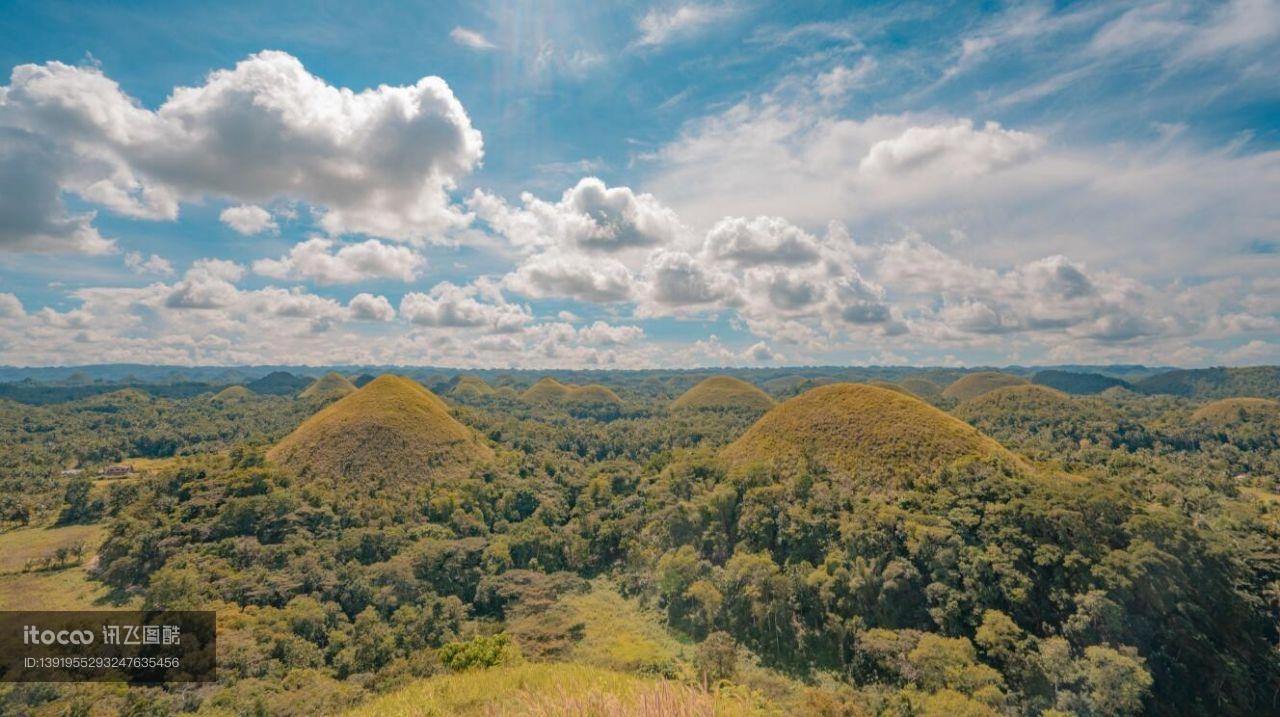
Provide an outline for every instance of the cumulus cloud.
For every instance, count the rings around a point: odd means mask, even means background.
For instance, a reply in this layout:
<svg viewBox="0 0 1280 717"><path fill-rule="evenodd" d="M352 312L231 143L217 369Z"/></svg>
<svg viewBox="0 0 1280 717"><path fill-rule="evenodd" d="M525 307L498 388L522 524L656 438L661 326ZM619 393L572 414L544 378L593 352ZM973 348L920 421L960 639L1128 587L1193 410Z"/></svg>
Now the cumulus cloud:
<svg viewBox="0 0 1280 717"><path fill-rule="evenodd" d="M244 272L243 267L234 262L216 259L202 259L193 263L182 279L173 286L164 301L166 307L178 309L214 309L227 307L234 303L239 293L234 283L240 280Z"/></svg>
<svg viewBox="0 0 1280 717"><path fill-rule="evenodd" d="M353 297L347 305L353 319L363 321L378 321L383 322L390 321L395 318L396 314L395 310L384 296L376 296L366 292L362 292Z"/></svg>
<svg viewBox="0 0 1280 717"><path fill-rule="evenodd" d="M456 43L468 48L478 50L490 50L497 47L491 42L480 32L459 26L455 26L449 33L450 38Z"/></svg>
<svg viewBox="0 0 1280 717"><path fill-rule="evenodd" d="M335 241L320 237L315 237L294 246L288 254L278 259L263 259L253 262L253 271L258 274L281 279L306 279L321 284L342 284L374 279L387 279L408 282L415 280L426 266L426 258L408 247L385 244L375 239L342 246L334 252Z"/></svg>
<svg viewBox="0 0 1280 717"><path fill-rule="evenodd" d="M136 274L148 274L164 276L169 276L175 273L172 264L166 259L156 254L145 257L140 252L129 252L125 254L124 261L126 267Z"/></svg>
<svg viewBox="0 0 1280 717"><path fill-rule="evenodd" d="M731 277L706 266L688 253L676 251L662 251L654 254L645 268L648 295L640 310L646 314L675 313L704 310L708 308L739 302L737 285Z"/></svg>
<svg viewBox="0 0 1280 717"><path fill-rule="evenodd" d="M253 235L268 231L273 232L278 231L278 226L268 211L256 205L239 205L225 208L219 215L220 221L238 233L244 235Z"/></svg>
<svg viewBox="0 0 1280 717"><path fill-rule="evenodd" d="M9 293L0 293L0 319L21 317L25 315L25 311L21 302L16 295Z"/></svg>
<svg viewBox="0 0 1280 717"><path fill-rule="evenodd" d="M765 342L757 342L746 349L743 353L743 357L758 362L772 362L782 358L774 352Z"/></svg>
<svg viewBox="0 0 1280 717"><path fill-rule="evenodd" d="M707 235L705 241L705 250L713 259L732 263L739 266L753 266L765 264L788 265L811 264L819 258L819 247L817 239L808 233L781 218L760 216L755 218L727 217L716 224Z"/></svg>
<svg viewBox="0 0 1280 717"><path fill-rule="evenodd" d="M529 250L557 247L595 253L612 253L672 243L681 233L682 227L677 216L650 195L635 192L628 187L609 187L596 177L586 177L564 192L559 202L547 202L525 192L521 199L523 207L512 207L498 197L478 191L469 199L468 206L497 232L518 247Z"/></svg>
<svg viewBox="0 0 1280 717"><path fill-rule="evenodd" d="M411 323L421 326L448 328L483 328L499 333L519 331L533 319L528 307L502 302L487 303L481 300L478 289L473 286L461 287L448 282L442 282L431 289L428 293L412 292L404 295L400 304L400 314Z"/></svg>
<svg viewBox="0 0 1280 717"><path fill-rule="evenodd" d="M981 175L1022 162L1043 145L1043 139L1034 134L1003 129L998 123L988 122L980 129L975 129L972 120L964 119L948 124L909 128L896 137L875 142L859 164L861 171L876 174L906 173L919 170L940 171L963 176Z"/></svg>
<svg viewBox="0 0 1280 717"><path fill-rule="evenodd" d="M631 298L635 289L635 280L626 266L613 259L588 257L578 254L545 253L531 257L505 278L504 285L519 294L534 298L548 298L565 297L596 303L625 301Z"/></svg>
<svg viewBox="0 0 1280 717"><path fill-rule="evenodd" d="M331 86L307 71L297 59L283 52L264 51L208 76L202 85L176 88L156 111L145 108L96 67L75 67L56 62L14 67L9 85L0 89L0 223L0 241L6 248L103 251L110 246L92 227L92 213L70 214L60 199L65 192L118 214L153 220L176 218L181 201L217 197L258 205L284 198L308 203L317 209L321 227L332 234L359 233L406 241L437 240L444 231L464 224L468 218L449 202L448 193L482 158L482 139L445 81L428 76L409 86L386 86L358 91ZM245 229L262 223L260 213L240 212Z"/></svg>

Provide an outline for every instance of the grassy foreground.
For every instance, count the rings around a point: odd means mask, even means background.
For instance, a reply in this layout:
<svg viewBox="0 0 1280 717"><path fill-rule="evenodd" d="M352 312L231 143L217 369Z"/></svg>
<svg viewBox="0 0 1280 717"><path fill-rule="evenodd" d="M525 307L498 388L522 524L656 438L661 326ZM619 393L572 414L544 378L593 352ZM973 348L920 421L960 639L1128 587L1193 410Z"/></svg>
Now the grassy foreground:
<svg viewBox="0 0 1280 717"><path fill-rule="evenodd" d="M601 668L565 663L524 663L434 677L374 700L348 713L348 717L546 717L567 715L581 717L748 717L782 714L753 698L732 692L711 693L673 681L647 679Z"/></svg>

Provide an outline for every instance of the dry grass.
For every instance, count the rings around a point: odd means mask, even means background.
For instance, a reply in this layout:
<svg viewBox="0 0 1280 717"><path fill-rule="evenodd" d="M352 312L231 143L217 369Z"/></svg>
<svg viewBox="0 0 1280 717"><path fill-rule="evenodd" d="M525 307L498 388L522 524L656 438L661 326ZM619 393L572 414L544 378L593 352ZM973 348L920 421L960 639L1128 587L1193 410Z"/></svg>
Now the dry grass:
<svg viewBox="0 0 1280 717"><path fill-rule="evenodd" d="M653 680L595 667L571 663L525 663L489 669L444 675L422 680L370 702L348 713L348 717L616 717L761 717L781 714L759 699L734 690L715 694L674 682Z"/></svg>
<svg viewBox="0 0 1280 717"><path fill-rule="evenodd" d="M562 383L550 377L544 377L520 395L523 401L531 403L559 403L583 405L588 404L609 404L618 405L622 403L614 391L604 386L596 384L577 386Z"/></svg>
<svg viewBox="0 0 1280 717"><path fill-rule="evenodd" d="M233 385L224 389L213 396L213 400L225 403L233 403L252 399L256 395L253 391L242 385Z"/></svg>
<svg viewBox="0 0 1280 717"><path fill-rule="evenodd" d="M1213 401L1201 407L1192 414L1192 420L1228 425L1233 425L1244 422L1254 422L1271 421L1280 424L1280 402L1268 399L1258 398L1240 397Z"/></svg>
<svg viewBox="0 0 1280 717"><path fill-rule="evenodd" d="M476 398L490 395L494 393L494 389L481 378L474 376L461 376L453 388L449 391L449 395L461 398Z"/></svg>
<svg viewBox="0 0 1280 717"><path fill-rule="evenodd" d="M305 400L336 400L356 391L357 389L353 383L345 377L335 372L331 372L313 382L298 397Z"/></svg>
<svg viewBox="0 0 1280 717"><path fill-rule="evenodd" d="M988 411L1002 412L1013 408L1070 412L1077 409L1077 404L1070 395L1058 390L1044 386L1028 384L993 389L965 402L957 409L960 414L981 414Z"/></svg>
<svg viewBox="0 0 1280 717"><path fill-rule="evenodd" d="M900 383L901 386L914 395L926 400L931 401L941 397L942 389L936 384L926 379L918 378L905 378Z"/></svg>
<svg viewBox="0 0 1280 717"><path fill-rule="evenodd" d="M943 397L949 398L959 401L964 401L972 399L985 393L1002 387L1025 385L1030 383L1022 378L998 372L979 372L964 376L947 387L942 393Z"/></svg>
<svg viewBox="0 0 1280 717"><path fill-rule="evenodd" d="M426 474L449 476L467 471L472 465L492 457L492 450L475 434L452 417L443 401L417 383L404 377L384 375L325 408L306 421L270 451L267 456L300 475L336 480L348 478L386 482L417 479Z"/></svg>
<svg viewBox="0 0 1280 717"><path fill-rule="evenodd" d="M718 712L714 695L700 689L667 681L661 681L626 695L613 694L597 690L576 694L563 689L554 689L548 694L527 694L514 705L488 707L485 713L486 717L714 717L725 712Z"/></svg>
<svg viewBox="0 0 1280 717"><path fill-rule="evenodd" d="M774 400L759 388L745 381L730 376L715 376L702 381L680 396L671 406L675 409L713 410L729 408L742 408L767 410L775 404Z"/></svg>
<svg viewBox="0 0 1280 717"><path fill-rule="evenodd" d="M84 567L72 567L64 569L40 572L0 575L0 610L58 610L129 609L136 608L141 602L137 599L121 601L106 585L89 579Z"/></svg>
<svg viewBox="0 0 1280 717"><path fill-rule="evenodd" d="M84 555L86 560L95 553L105 537L104 526L95 525L74 525L52 528L23 528L0 534L0 574L18 573L24 571L30 561L35 561L52 554L59 548L69 548L80 543L85 547Z"/></svg>
<svg viewBox="0 0 1280 717"><path fill-rule="evenodd" d="M1021 461L997 443L968 424L904 393L862 384L836 384L815 388L774 408L757 421L743 436L722 451L721 456L731 468L765 464L784 470L810 464L872 478L893 478L930 473L954 461L971 456L999 458L1016 465Z"/></svg>

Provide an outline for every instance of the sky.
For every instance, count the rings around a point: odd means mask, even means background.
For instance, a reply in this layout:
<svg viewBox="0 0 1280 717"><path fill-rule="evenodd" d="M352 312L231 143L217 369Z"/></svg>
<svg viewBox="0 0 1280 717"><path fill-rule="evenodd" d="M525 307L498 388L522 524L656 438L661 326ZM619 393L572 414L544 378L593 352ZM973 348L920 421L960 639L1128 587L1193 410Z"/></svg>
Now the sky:
<svg viewBox="0 0 1280 717"><path fill-rule="evenodd" d="M187 365L352 364L546 368L618 368L827 364L1022 365L1138 363L1186 366L1280 364L1280 0L1013 3L663 2L348 3L6 2L0 9L0 254L0 364L24 366L132 362Z"/></svg>

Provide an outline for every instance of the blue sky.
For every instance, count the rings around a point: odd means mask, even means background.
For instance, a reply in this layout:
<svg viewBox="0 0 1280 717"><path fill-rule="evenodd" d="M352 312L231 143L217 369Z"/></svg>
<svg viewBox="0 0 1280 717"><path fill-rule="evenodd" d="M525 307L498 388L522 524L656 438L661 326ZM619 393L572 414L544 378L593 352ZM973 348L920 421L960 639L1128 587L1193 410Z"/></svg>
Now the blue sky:
<svg viewBox="0 0 1280 717"><path fill-rule="evenodd" d="M0 61L11 70L0 100L0 363L22 365L138 361L205 364L354 362L527 367L888 363L968 364L1140 362L1189 365L1280 363L1280 79L1280 6L1273 0L1223 2L1039 3L634 3L350 4L6 3L0 10Z"/></svg>

